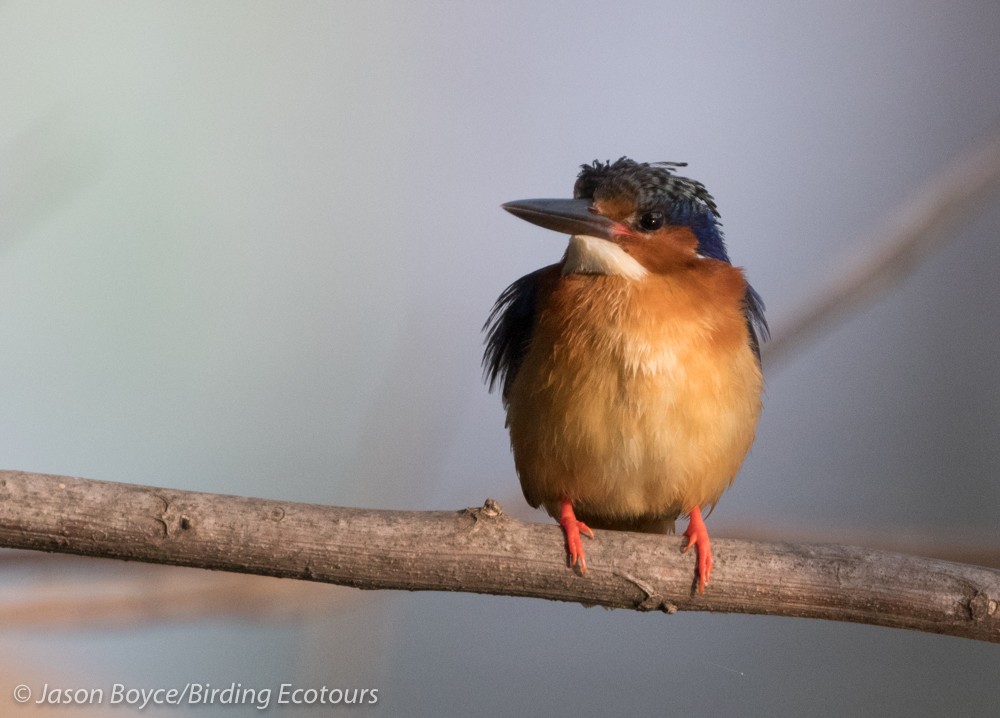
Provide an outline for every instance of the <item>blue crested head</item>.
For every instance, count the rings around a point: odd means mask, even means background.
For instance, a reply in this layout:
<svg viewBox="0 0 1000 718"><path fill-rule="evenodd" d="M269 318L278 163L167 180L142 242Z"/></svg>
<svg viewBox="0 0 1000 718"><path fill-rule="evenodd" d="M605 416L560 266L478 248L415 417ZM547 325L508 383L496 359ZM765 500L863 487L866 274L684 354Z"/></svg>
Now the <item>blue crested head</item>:
<svg viewBox="0 0 1000 718"><path fill-rule="evenodd" d="M654 210L662 210L669 225L689 227L698 241L698 254L730 263L724 241L718 210L714 199L702 183L673 173L676 168L687 166L682 162L640 163L625 157L613 162L595 162L582 166L574 187L574 197L580 199L599 199L615 196L627 196L633 198L639 214Z"/></svg>
<svg viewBox="0 0 1000 718"><path fill-rule="evenodd" d="M581 167L574 188L574 199L546 199L520 200L503 204L504 209L525 220L546 228L572 235L614 241L624 227L622 236L637 239L666 225L689 228L695 239L695 246L684 240L684 267L703 266L688 254L693 248L700 257L731 264L725 244L715 200L702 183L674 173L675 169L687 164L674 162L641 163L623 157L614 162L595 162ZM540 293L554 271L558 277L566 267L562 265L552 265L522 277L507 288L497 301L484 327L487 335L484 369L491 388L500 383L505 396L527 350L537 313ZM746 284L742 307L749 335L750 346L760 359L759 339L768 337L763 301L754 289ZM616 269L624 275L629 265L619 265ZM589 267L581 273L603 274ZM563 260L568 262L569 250Z"/></svg>
<svg viewBox="0 0 1000 718"><path fill-rule="evenodd" d="M673 173L676 168L685 167L687 163L677 162L640 163L623 156L613 163L596 161L589 165L582 165L574 187L574 197L580 199L605 200L609 198L627 198L636 207L635 214L640 217L652 211L662 212L668 225L689 227L697 240L697 252L700 256L731 263L724 241L719 212L714 199L701 182ZM764 317L764 304L759 294L748 284L744 302L744 308L754 350L759 355L758 337L767 338L769 334L767 323Z"/></svg>

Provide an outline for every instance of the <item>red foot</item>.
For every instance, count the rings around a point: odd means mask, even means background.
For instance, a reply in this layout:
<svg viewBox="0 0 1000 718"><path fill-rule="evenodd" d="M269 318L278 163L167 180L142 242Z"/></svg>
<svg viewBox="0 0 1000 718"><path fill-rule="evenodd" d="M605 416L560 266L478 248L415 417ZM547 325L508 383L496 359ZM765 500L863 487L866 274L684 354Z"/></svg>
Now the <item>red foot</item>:
<svg viewBox="0 0 1000 718"><path fill-rule="evenodd" d="M713 564L711 552L711 546L707 529L704 523L699 506L691 509L689 526L684 533L688 540L682 551L686 551L693 546L696 547L697 557L697 564L698 586L699 593L704 593L705 585L709 582Z"/></svg>
<svg viewBox="0 0 1000 718"><path fill-rule="evenodd" d="M588 526L576 518L570 500L564 499L561 503L559 522L564 532L570 568L579 564L581 573L586 574L586 566L581 536L581 532L593 539L594 534Z"/></svg>

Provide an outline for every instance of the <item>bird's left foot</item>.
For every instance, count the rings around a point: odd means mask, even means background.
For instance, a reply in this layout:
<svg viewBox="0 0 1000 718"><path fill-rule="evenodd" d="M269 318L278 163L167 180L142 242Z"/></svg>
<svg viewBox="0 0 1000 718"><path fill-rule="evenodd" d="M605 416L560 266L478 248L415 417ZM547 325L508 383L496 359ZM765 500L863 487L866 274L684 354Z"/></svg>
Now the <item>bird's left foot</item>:
<svg viewBox="0 0 1000 718"><path fill-rule="evenodd" d="M594 533L584 522L577 520L570 501L565 499L561 502L559 522L565 534L567 552L570 568L579 564L582 575L587 573L586 565L581 537L582 533L593 539Z"/></svg>
<svg viewBox="0 0 1000 718"><path fill-rule="evenodd" d="M684 534L687 539L687 543L681 551L685 552L694 545L696 549L697 559L698 591L703 594L706 585L710 579L713 564L710 541L707 529L704 523L699 506L690 511L690 522Z"/></svg>

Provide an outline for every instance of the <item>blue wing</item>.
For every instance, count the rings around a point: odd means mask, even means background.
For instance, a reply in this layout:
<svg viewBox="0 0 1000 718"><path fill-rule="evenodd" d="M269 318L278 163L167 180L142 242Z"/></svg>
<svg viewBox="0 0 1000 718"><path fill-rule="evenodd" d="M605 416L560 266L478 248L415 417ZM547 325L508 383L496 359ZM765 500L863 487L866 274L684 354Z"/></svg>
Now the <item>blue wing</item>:
<svg viewBox="0 0 1000 718"><path fill-rule="evenodd" d="M750 337L750 343L759 363L761 358L760 351L760 342L770 338L769 328L764 314L765 306L763 301L759 294L748 283L744 303L744 312Z"/></svg>
<svg viewBox="0 0 1000 718"><path fill-rule="evenodd" d="M558 269L558 265L550 265L522 277L506 288L495 303L483 328L487 333L483 360L484 376L491 392L499 384L505 398L528 349L535 323L540 293L546 274Z"/></svg>

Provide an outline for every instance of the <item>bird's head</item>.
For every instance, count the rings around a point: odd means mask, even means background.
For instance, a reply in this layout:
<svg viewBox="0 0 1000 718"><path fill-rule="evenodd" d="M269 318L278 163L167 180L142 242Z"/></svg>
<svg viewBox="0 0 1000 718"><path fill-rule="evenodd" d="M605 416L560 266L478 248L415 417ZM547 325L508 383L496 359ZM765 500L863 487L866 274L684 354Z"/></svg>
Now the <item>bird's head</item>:
<svg viewBox="0 0 1000 718"><path fill-rule="evenodd" d="M648 273L662 272L701 256L728 261L714 200L701 183L675 174L673 170L686 164L673 162L639 163L624 157L616 161L583 165L574 186L574 199L538 199L509 202L502 207L516 216L543 227L572 235L563 266L563 273L617 274L636 279Z"/></svg>

